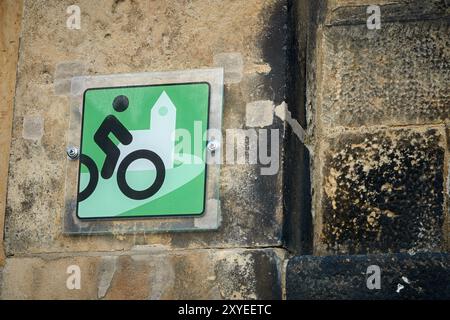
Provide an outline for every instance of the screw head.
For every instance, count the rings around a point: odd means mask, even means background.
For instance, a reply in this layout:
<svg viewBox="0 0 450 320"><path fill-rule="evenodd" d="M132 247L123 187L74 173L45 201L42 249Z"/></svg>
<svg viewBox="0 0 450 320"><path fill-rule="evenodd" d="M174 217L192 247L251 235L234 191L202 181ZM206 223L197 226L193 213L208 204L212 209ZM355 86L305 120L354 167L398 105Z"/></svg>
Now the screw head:
<svg viewBox="0 0 450 320"><path fill-rule="evenodd" d="M207 149L211 152L212 152L216 151L219 147L219 145L218 141L212 140L210 141L209 141L207 145Z"/></svg>
<svg viewBox="0 0 450 320"><path fill-rule="evenodd" d="M66 149L67 157L68 155L69 159L74 160L78 158L79 154L78 148L74 147L75 146L71 146Z"/></svg>

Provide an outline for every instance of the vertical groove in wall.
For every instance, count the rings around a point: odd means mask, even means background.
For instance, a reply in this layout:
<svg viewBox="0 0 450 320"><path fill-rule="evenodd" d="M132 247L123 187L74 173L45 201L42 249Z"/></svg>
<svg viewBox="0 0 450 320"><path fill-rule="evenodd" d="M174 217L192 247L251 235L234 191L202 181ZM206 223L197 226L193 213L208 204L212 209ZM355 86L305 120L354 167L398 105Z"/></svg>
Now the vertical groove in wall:
<svg viewBox="0 0 450 320"><path fill-rule="evenodd" d="M284 204L285 215L284 224L284 245L295 254L312 254L312 239L311 190L309 169L310 156L309 151L287 125L285 138L284 167L284 195L285 199ZM287 103L293 118L297 120L305 130L307 125L306 114L307 59L308 33L310 29L310 6L308 1L289 1L289 16L288 31L290 35L289 44L289 52L287 62L287 86L288 90Z"/></svg>

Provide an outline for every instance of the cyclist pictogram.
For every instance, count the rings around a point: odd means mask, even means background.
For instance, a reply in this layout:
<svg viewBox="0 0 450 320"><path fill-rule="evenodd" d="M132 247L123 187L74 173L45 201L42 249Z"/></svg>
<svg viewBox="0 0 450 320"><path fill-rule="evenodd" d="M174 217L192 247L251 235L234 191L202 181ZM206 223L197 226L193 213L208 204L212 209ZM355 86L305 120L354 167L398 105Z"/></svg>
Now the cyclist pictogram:
<svg viewBox="0 0 450 320"><path fill-rule="evenodd" d="M165 173L165 166L160 156L151 150L143 149L138 149L126 155L119 164L117 172L117 184L123 194L132 199L139 200L148 198L155 194L161 187L164 181ZM94 140L106 155L101 171L102 178L107 179L111 179L121 154L121 151L108 136L112 134L124 145L130 145L133 141L133 137L129 130L113 115L109 115L104 120L94 135ZM131 164L138 159L146 159L152 163L156 169L156 179L147 189L138 191L129 186L126 180L126 171ZM79 193L79 201L82 201L90 196L96 188L98 181L98 169L94 162L89 156L82 154L79 161L86 166L90 173L91 179L87 186L83 191ZM121 95L114 98L113 107L117 112L123 112L128 108L129 104L128 97Z"/></svg>

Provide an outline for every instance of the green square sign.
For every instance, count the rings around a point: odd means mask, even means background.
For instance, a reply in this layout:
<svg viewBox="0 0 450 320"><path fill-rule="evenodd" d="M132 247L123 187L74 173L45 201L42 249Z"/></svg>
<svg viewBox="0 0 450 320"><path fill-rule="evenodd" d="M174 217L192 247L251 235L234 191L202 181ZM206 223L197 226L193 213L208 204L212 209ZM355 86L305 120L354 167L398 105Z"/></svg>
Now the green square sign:
<svg viewBox="0 0 450 320"><path fill-rule="evenodd" d="M208 83L181 83L175 84L86 89L84 93L83 102L80 163L79 167L77 209L77 216L82 219L178 216L201 216L205 209L206 155L206 146L205 135L208 125L210 87Z"/></svg>

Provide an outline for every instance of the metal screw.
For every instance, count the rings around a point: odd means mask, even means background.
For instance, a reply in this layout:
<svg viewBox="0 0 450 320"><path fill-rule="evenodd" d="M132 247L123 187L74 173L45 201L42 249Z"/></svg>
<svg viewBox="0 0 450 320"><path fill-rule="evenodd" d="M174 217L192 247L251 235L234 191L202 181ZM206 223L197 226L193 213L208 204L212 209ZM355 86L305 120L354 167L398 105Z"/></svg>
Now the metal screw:
<svg viewBox="0 0 450 320"><path fill-rule="evenodd" d="M79 154L78 148L74 147L75 146L71 146L66 149L67 157L68 155L69 159L74 160L78 158Z"/></svg>
<svg viewBox="0 0 450 320"><path fill-rule="evenodd" d="M207 149L211 152L213 152L217 150L219 146L219 143L217 141L213 140L212 140L210 141L209 141L207 145Z"/></svg>

